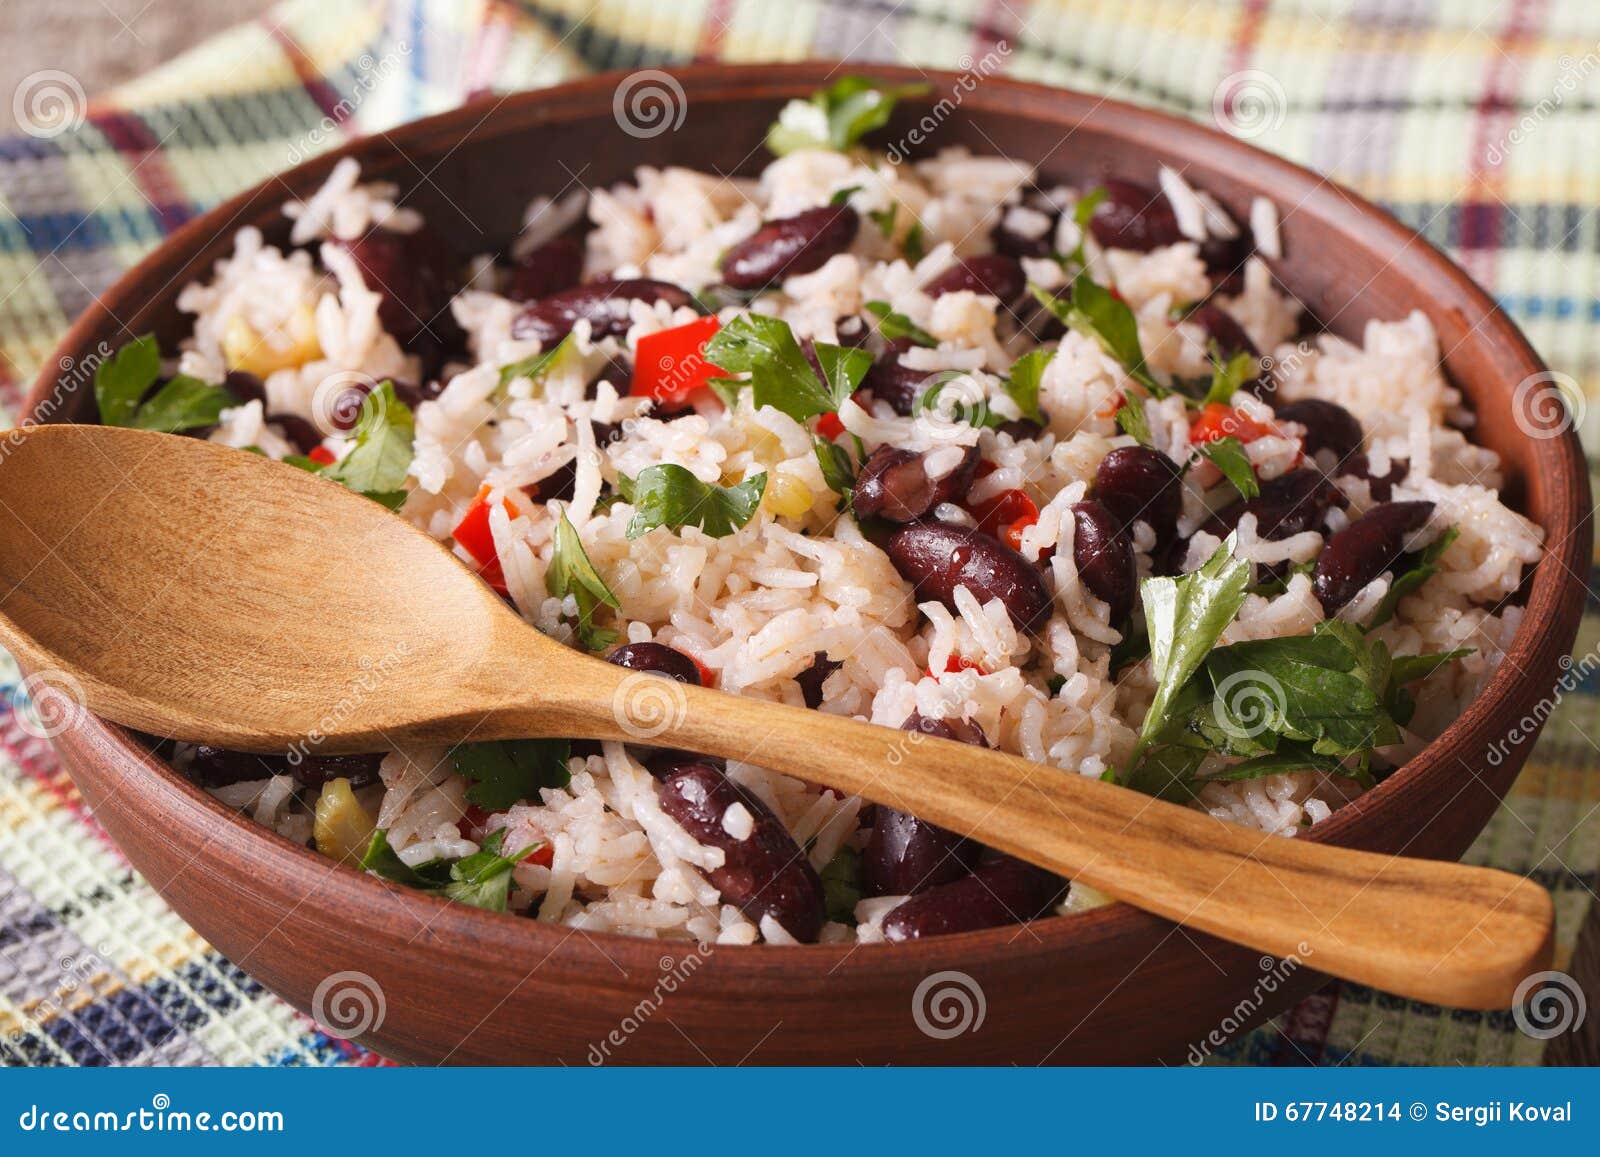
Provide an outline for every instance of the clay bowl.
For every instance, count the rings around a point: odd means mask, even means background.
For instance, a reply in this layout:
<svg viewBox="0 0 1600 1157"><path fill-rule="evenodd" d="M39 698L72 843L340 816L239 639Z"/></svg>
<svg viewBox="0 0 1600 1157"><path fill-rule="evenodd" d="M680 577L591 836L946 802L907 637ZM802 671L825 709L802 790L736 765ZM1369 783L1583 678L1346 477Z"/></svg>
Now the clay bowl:
<svg viewBox="0 0 1600 1157"><path fill-rule="evenodd" d="M709 950L572 930L450 905L342 868L235 815L172 772L137 736L90 717L57 738L58 749L98 820L171 905L218 949L292 1004L397 1060L433 1063L792 1063L1135 1062L1174 1058L1286 1007L1324 979L1120 905L1034 924L897 946L726 947ZM1478 411L1480 437L1507 462L1517 503L1549 531L1549 552L1529 582L1525 618L1503 666L1462 718L1400 773L1314 829L1307 838L1427 857L1460 857L1512 783L1537 731L1523 719L1552 684L1576 634L1590 554L1588 478L1577 440L1519 384L1544 368L1521 334L1460 269L1379 210L1311 173L1202 126L1097 97L995 79L970 87L953 74L932 75L933 95L903 106L881 140L903 140L921 120L929 149L955 145L1036 161L1050 177L1087 179L1107 171L1153 182L1159 164L1175 165L1243 218L1257 193L1285 208L1283 281L1339 334L1357 336L1365 322L1425 310L1439 333L1448 371ZM683 126L647 137L625 134L612 114L616 75L475 105L348 145L242 194L184 228L113 287L73 328L48 365L74 366L100 346L152 329L169 349L184 332L174 302L179 286L206 273L245 223L282 240L281 201L316 189L340 156L359 157L367 177L395 180L464 253L487 250L511 237L532 194L618 181L639 163L756 172L765 128L783 102L828 82L832 64L681 69ZM38 421L94 420L86 383L70 374L37 384L30 401ZM933 125L930 108L943 95L960 105ZM872 68L889 81L922 80L918 71ZM962 1029L961 989L973 1008Z"/></svg>

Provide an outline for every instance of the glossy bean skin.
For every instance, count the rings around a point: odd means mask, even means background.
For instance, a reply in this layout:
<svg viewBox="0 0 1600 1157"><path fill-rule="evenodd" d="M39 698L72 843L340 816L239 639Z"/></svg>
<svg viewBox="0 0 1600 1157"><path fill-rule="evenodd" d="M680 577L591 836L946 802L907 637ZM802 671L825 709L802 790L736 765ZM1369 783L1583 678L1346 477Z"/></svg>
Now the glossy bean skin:
<svg viewBox="0 0 1600 1157"><path fill-rule="evenodd" d="M405 346L430 328L454 328L447 308L457 286L455 259L441 238L425 226L409 234L377 228L352 241L336 240L330 243L345 248L360 269L368 288L380 295L379 316L384 328Z"/></svg>
<svg viewBox="0 0 1600 1157"><path fill-rule="evenodd" d="M958 586L965 586L981 603L999 597L1014 623L1022 629L1043 625L1052 604L1051 592L1042 574L1020 554L984 532L951 523L930 521L900 526L886 540L885 549L896 570L915 587L919 597L933 597L954 610L954 592Z"/></svg>
<svg viewBox="0 0 1600 1157"><path fill-rule="evenodd" d="M623 335L629 327L629 301L667 302L673 309L691 305L691 295L680 287L664 281L640 278L586 282L528 303L517 316L512 325L513 336L520 340L538 339L547 350L568 335L579 319L589 320L593 338Z"/></svg>
<svg viewBox="0 0 1600 1157"><path fill-rule="evenodd" d="M1367 480L1370 493L1375 501L1388 502L1392 498L1393 488L1405 480L1409 473L1409 461L1405 459L1391 459L1388 471L1382 475L1375 475L1365 451L1358 451L1342 461L1335 474L1355 477Z"/></svg>
<svg viewBox="0 0 1600 1157"><path fill-rule="evenodd" d="M1307 398L1274 406L1275 417L1302 425L1307 430L1301 442L1306 453L1315 454L1323 450L1330 450L1341 464L1346 463L1362 449L1363 431L1358 419L1341 405L1321 399Z"/></svg>
<svg viewBox="0 0 1600 1157"><path fill-rule="evenodd" d="M264 383L257 375L241 370L230 370L225 375L222 383L231 395L242 405L252 401L260 401L265 409L266 401Z"/></svg>
<svg viewBox="0 0 1600 1157"><path fill-rule="evenodd" d="M585 258L583 243L572 236L559 236L533 249L517 260L510 273L506 295L513 301L524 302L536 300L573 287L580 282Z"/></svg>
<svg viewBox="0 0 1600 1157"><path fill-rule="evenodd" d="M829 677L843 666L842 662L829 659L825 650L814 652L812 663L795 677L795 681L800 687L804 703L810 709L818 709L824 700L824 684Z"/></svg>
<svg viewBox="0 0 1600 1157"><path fill-rule="evenodd" d="M825 899L821 879L780 821L757 796L727 778L712 761L674 752L649 767L657 780L661 809L699 843L724 851L724 865L706 872L707 880L721 892L724 901L735 905L758 926L763 916L770 916L800 942L815 942L825 919ZM749 837L735 840L723 827L723 816L734 803L742 804L755 821Z"/></svg>
<svg viewBox="0 0 1600 1157"><path fill-rule="evenodd" d="M1045 425L1026 418L1018 418L1005 421L995 427L995 433L1000 434L1006 434L1017 442L1037 439L1044 433Z"/></svg>
<svg viewBox="0 0 1600 1157"><path fill-rule="evenodd" d="M890 911L881 925L886 939L895 942L1017 924L1045 916L1064 894L1066 884L1059 876L1015 858L991 851L969 876L922 891Z"/></svg>
<svg viewBox="0 0 1600 1157"><path fill-rule="evenodd" d="M1318 469L1301 468L1261 483L1259 497L1236 502L1214 515L1203 528L1217 537L1224 537L1234 529L1245 513L1256 515L1258 537L1271 540L1280 540L1314 528L1330 506L1346 507L1347 499Z"/></svg>
<svg viewBox="0 0 1600 1157"><path fill-rule="evenodd" d="M905 523L924 517L941 503L959 501L969 490L980 456L977 447L970 447L957 467L937 480L929 479L925 454L901 449L885 444L877 448L862 466L853 495L853 509L861 517L882 517L895 522Z"/></svg>
<svg viewBox="0 0 1600 1157"><path fill-rule="evenodd" d="M908 339L896 339L879 355L863 379L861 387L874 398L887 404L899 415L908 416L912 414L918 395L933 375L928 371L905 366L900 360L900 354L911 346Z"/></svg>
<svg viewBox="0 0 1600 1157"><path fill-rule="evenodd" d="M898 810L881 805L875 809L873 827L861 857L863 896L907 895L959 879L970 872L983 848L977 842ZM903 722L901 730L979 746L989 746L981 728L969 721L928 719L915 712Z"/></svg>
<svg viewBox="0 0 1600 1157"><path fill-rule="evenodd" d="M1325 611L1331 615L1346 604L1369 583L1391 568L1410 547L1410 536L1425 525L1433 514L1434 504L1426 501L1387 502L1374 507L1361 518L1330 538L1318 557L1312 577L1312 589Z"/></svg>
<svg viewBox="0 0 1600 1157"><path fill-rule="evenodd" d="M789 217L767 222L748 238L732 247L724 256L721 265L723 281L736 290L759 289L790 276L815 271L832 257L847 250L859 230L860 216L847 205L817 207Z"/></svg>
<svg viewBox="0 0 1600 1157"><path fill-rule="evenodd" d="M1208 346L1213 342L1225 360L1241 353L1246 353L1256 359L1260 359L1260 352L1241 324L1230 314L1215 304L1208 302L1197 307L1188 314L1186 320L1198 326L1206 335Z"/></svg>
<svg viewBox="0 0 1600 1157"><path fill-rule="evenodd" d="M1003 254L989 254L963 259L935 277L922 288L929 297L937 298L947 293L965 290L997 298L1002 305L1017 300L1026 289L1026 279L1020 263L1016 258Z"/></svg>
<svg viewBox="0 0 1600 1157"><path fill-rule="evenodd" d="M290 773L301 787L319 788L329 781L339 778L349 779L352 787L361 787L376 782L384 754L367 754L304 756L298 762L289 757Z"/></svg>
<svg viewBox="0 0 1600 1157"><path fill-rule="evenodd" d="M1089 221L1090 231L1102 247L1146 252L1182 241L1175 214L1165 195L1158 190L1139 183L1118 178L1108 178L1100 183L1107 194L1096 208Z"/></svg>
<svg viewBox="0 0 1600 1157"><path fill-rule="evenodd" d="M691 658L675 648L660 643L647 641L619 646L606 655L606 661L628 670L657 674L679 682L700 686L702 682L697 666Z"/></svg>
<svg viewBox="0 0 1600 1157"><path fill-rule="evenodd" d="M275 414L269 420L279 425L285 436L301 455L308 454L323 441L323 434L308 420L297 415L283 414Z"/></svg>
<svg viewBox="0 0 1600 1157"><path fill-rule="evenodd" d="M1151 448L1136 445L1114 449L1103 458L1096 471L1094 496L1116 516L1121 529L1130 533L1134 521L1145 521L1156 535L1156 551L1162 554L1176 538L1176 529L1182 503L1182 471L1169 456Z"/></svg>
<svg viewBox="0 0 1600 1157"><path fill-rule="evenodd" d="M1108 605L1111 623L1120 622L1130 613L1137 593L1138 575L1132 539L1109 508L1098 499L1090 499L1072 505L1075 528L1073 556L1080 579L1088 590Z"/></svg>

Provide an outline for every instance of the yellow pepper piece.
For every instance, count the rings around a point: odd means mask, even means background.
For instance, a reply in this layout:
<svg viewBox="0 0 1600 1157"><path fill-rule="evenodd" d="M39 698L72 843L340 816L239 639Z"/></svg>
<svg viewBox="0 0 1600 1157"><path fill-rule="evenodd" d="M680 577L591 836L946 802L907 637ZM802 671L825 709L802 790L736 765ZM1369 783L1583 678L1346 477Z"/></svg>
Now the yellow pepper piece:
<svg viewBox="0 0 1600 1157"><path fill-rule="evenodd" d="M323 356L316 330L314 314L309 306L302 304L289 319L287 328L288 344L281 346L264 337L241 315L236 314L227 322L222 341L224 360L230 369L241 370L263 378L278 370L295 368Z"/></svg>
<svg viewBox="0 0 1600 1157"><path fill-rule="evenodd" d="M313 832L316 845L321 853L337 860L359 859L368 845L375 827L375 821L358 802L348 778L335 778L324 785L316 803Z"/></svg>

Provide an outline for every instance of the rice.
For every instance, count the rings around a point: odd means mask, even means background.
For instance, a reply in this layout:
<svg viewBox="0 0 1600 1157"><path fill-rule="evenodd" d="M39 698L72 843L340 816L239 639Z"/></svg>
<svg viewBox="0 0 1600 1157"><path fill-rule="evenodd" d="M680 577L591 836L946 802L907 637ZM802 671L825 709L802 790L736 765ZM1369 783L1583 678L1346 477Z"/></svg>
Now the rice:
<svg viewBox="0 0 1600 1157"><path fill-rule="evenodd" d="M195 320L176 367L207 380L257 366L265 396L225 411L211 439L281 458L295 449L285 416L313 421L330 458L349 454L351 439L326 422L326 382L339 376L443 383L418 405L403 516L444 542L480 502L508 600L537 629L577 646L580 604L548 587L562 517L618 602L610 625L622 643L663 643L698 662L724 691L798 705L819 653L838 666L821 681L819 709L898 728L911 716L977 724L990 744L1069 774L1100 777L1133 761L1156 684L1147 658L1112 666L1127 631L1077 568L1075 507L1093 496L1100 462L1133 442L1113 413L1131 386L1128 368L1087 332L1061 333L1038 385L1043 428L1035 437L996 425L1025 417L1006 385L1016 358L1035 346L1010 304L968 289L933 296L924 288L966 256L988 252L996 230L1066 253L1082 244L1088 270L1131 309L1150 371L1166 380L1210 376L1208 334L1185 310L1209 299L1268 355L1275 395L1234 394L1232 408L1265 431L1242 448L1258 480L1341 463L1308 452L1306 427L1275 418L1273 404L1312 398L1338 403L1361 422L1372 478L1405 463L1389 499L1434 504L1416 549L1455 527L1435 574L1371 633L1398 656L1473 648L1415 688L1416 713L1378 763L1399 764L1458 715L1499 662L1522 614L1507 602L1542 549L1542 530L1502 503L1497 456L1467 439L1472 417L1441 371L1437 338L1423 313L1368 324L1358 343L1329 335L1294 344L1301 307L1278 288L1264 260L1281 256L1277 207L1258 198L1246 227L1169 168L1158 179L1182 236L1148 251L1102 247L1071 213L1077 190L1036 191L1027 165L955 150L900 166L872 154L802 149L772 162L755 181L643 166L628 183L531 204L512 254L521 259L586 218L584 276L658 278L698 294L719 282L719 256L768 221L843 201L870 219L847 249L750 303L721 306L724 325L748 310L786 322L797 338L833 343L875 301L933 337L901 360L996 418L986 427L934 410L902 414L870 395L844 400L836 417L848 437L924 454L929 479L953 478L974 446L987 471L933 516L970 527L983 503L1020 491L1038 511L1017 533L1015 548L1050 577L1048 621L1020 631L1002 600L961 586L949 603L922 598L836 499L815 453L812 424L741 394L730 405L696 394L690 411L667 414L595 377L614 359L636 361L640 340L699 320L697 308L632 300L623 332L600 336L579 320L568 351L538 375L503 382L500 368L549 350L518 336L504 268L483 258L449 308L465 339L445 366L430 369L381 325L381 295L343 244L375 228L410 235L425 225L388 184L364 184L346 160L310 200L286 206L296 249L280 251L246 228L209 279L185 287L178 302ZM408 866L470 856L497 832L503 853L545 848L513 869L511 907L571 928L732 944L795 940L770 913L751 918L709 882L728 858L664 812L642 748L610 741L568 759L569 781L486 817L468 818L468 783L442 748L391 751L382 761L374 822ZM1331 535L1379 504L1367 477L1340 478L1345 505L1293 534L1264 533L1254 513L1238 520L1232 547L1267 582L1253 588L1219 644L1308 635L1327 617L1306 572ZM720 842L747 843L768 811L818 872L867 847L864 801L736 760L725 771L743 797L720 814ZM1214 754L1202 765L1193 807L1264 832L1295 835L1363 791L1360 778L1310 768L1236 783L1214 777L1232 762ZM1180 396L1135 396L1152 447L1191 467L1179 515L1179 574L1199 569L1223 543L1212 517L1236 497L1219 466L1198 456L1193 407ZM636 508L615 494L618 481L669 464L714 487L766 476L763 503L745 525L718 536L693 525L629 536ZM310 839L309 805L286 775L214 788L216 796L295 839ZM901 896L870 896L822 927L821 940L878 942ZM1246 235L1258 250L1225 293L1205 264L1201 244ZM1388 571L1364 586L1338 615L1363 624L1384 605L1396 576ZM1142 519L1130 531L1140 578L1160 567L1156 531ZM1023 270L1046 290L1065 284L1059 262L1028 256ZM1106 898L1074 885L1059 910L1075 912ZM540 501L541 487L565 475L566 496Z"/></svg>

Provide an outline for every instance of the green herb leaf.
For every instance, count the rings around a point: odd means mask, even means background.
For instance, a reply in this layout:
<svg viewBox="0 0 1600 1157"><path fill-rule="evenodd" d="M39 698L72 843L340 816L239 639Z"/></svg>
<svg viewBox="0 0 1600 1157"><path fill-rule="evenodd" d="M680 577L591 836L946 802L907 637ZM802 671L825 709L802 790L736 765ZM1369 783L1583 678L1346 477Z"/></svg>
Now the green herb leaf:
<svg viewBox="0 0 1600 1157"><path fill-rule="evenodd" d="M914 265L920 262L926 254L926 246L923 227L920 221L914 221L908 230L902 246L903 252L908 262Z"/></svg>
<svg viewBox="0 0 1600 1157"><path fill-rule="evenodd" d="M888 303L881 301L868 301L863 308L876 319L880 335L888 342L901 338L908 338L917 345L928 348L936 347L938 342L935 337L911 321L906 315L893 311Z"/></svg>
<svg viewBox="0 0 1600 1157"><path fill-rule="evenodd" d="M1003 386L1005 391L1017 404L1024 418L1040 424L1044 423L1044 415L1039 404L1040 389L1043 373L1054 356L1054 351L1041 349L1032 351L1018 359L1012 366Z"/></svg>
<svg viewBox="0 0 1600 1157"><path fill-rule="evenodd" d="M1391 686L1398 687L1428 677L1449 663L1474 654L1474 648L1459 648L1447 652L1393 657L1391 669Z"/></svg>
<svg viewBox="0 0 1600 1157"><path fill-rule="evenodd" d="M1080 233L1079 242L1069 254L1056 256L1059 263L1066 267L1074 265L1081 269L1087 265L1085 250L1085 242L1089 234L1089 224L1095 211L1108 195L1108 191L1103 187L1096 187L1087 191L1073 207L1072 218Z"/></svg>
<svg viewBox="0 0 1600 1157"><path fill-rule="evenodd" d="M125 345L110 359L102 362L95 368L94 389L101 420L104 424L114 426L130 426L145 394L160 376L161 362L158 344L153 334L146 334Z"/></svg>
<svg viewBox="0 0 1600 1157"><path fill-rule="evenodd" d="M764 471L731 488L702 482L684 467L674 464L663 464L646 468L632 483L630 500L637 510L627 527L627 537L632 540L660 527L676 530L692 524L714 538L724 537L745 526L758 510L767 479Z"/></svg>
<svg viewBox="0 0 1600 1157"><path fill-rule="evenodd" d="M1153 378L1145 363L1135 317L1131 309L1108 289L1100 285L1083 273L1072 281L1069 299L1064 300L1035 285L1029 287L1033 297L1053 315L1076 331L1095 338L1108 353L1121 364L1127 374L1158 397L1164 397L1170 392Z"/></svg>
<svg viewBox="0 0 1600 1157"><path fill-rule="evenodd" d="M1211 352L1212 376L1211 383L1202 404L1227 403L1242 386L1256 376L1259 368L1256 359L1247 352L1241 352L1226 360L1222 359L1214 345Z"/></svg>
<svg viewBox="0 0 1600 1157"><path fill-rule="evenodd" d="M1138 758L1129 771L1122 785L1157 798L1180 803L1193 799L1197 791L1196 776L1198 768L1208 753L1201 747L1177 745L1165 745L1148 751Z"/></svg>
<svg viewBox="0 0 1600 1157"><path fill-rule="evenodd" d="M821 869L820 876L824 890L828 920L851 925L855 924L854 910L861 898L862 892L858 854L848 846L842 846L832 859Z"/></svg>
<svg viewBox="0 0 1600 1157"><path fill-rule="evenodd" d="M451 880L438 891L447 898L486 910L501 912L506 910L513 867L545 845L540 840L509 856L500 855L504 834L503 829L486 836L477 853L462 858L450 867Z"/></svg>
<svg viewBox="0 0 1600 1157"><path fill-rule="evenodd" d="M1407 569L1397 571L1389 588L1365 628L1371 630L1390 620L1394 615L1401 600L1413 594L1441 569L1438 564L1443 554L1459 536L1459 528L1453 526L1448 528L1429 546L1414 556L1414 563Z"/></svg>
<svg viewBox="0 0 1600 1157"><path fill-rule="evenodd" d="M958 396L954 404L947 409L940 406L939 400L948 385L968 376L960 371L942 371L933 382L921 390L913 400L912 412L914 416L932 412L944 420L959 422L979 428L994 428L1002 424L1003 419L991 410L986 399L978 399L970 402Z"/></svg>
<svg viewBox="0 0 1600 1157"><path fill-rule="evenodd" d="M364 400L354 433L354 446L342 459L320 471L321 475L394 508L405 500L404 482L413 457L414 419L410 408L398 399L391 382L385 381Z"/></svg>
<svg viewBox="0 0 1600 1157"><path fill-rule="evenodd" d="M170 433L213 425L218 421L223 410L235 406L239 403L225 387L206 383L196 378L180 375L170 380L138 408L132 419L126 424L139 429Z"/></svg>
<svg viewBox="0 0 1600 1157"><path fill-rule="evenodd" d="M1366 774L1365 761L1352 769L1338 758L1319 754L1302 745L1286 745L1283 749L1255 756L1224 768L1205 778L1205 782L1238 782L1305 770L1315 770L1362 779Z"/></svg>
<svg viewBox="0 0 1600 1157"><path fill-rule="evenodd" d="M429 891L439 888L449 880L448 866L439 861L434 861L419 868L411 868L402 861L389 843L384 829L376 829L358 865L362 870L374 873L387 880L420 890Z"/></svg>
<svg viewBox="0 0 1600 1157"><path fill-rule="evenodd" d="M554 597L564 598L570 594L576 599L579 615L578 634L581 645L592 651L602 650L617 638L615 632L597 629L593 623L593 615L600 604L616 609L620 604L590 561L578 535L564 512L555 530L553 555L546 573L546 588Z"/></svg>
<svg viewBox="0 0 1600 1157"><path fill-rule="evenodd" d="M536 395L549 373L568 364L569 360L579 357L574 337L569 334L554 347L502 367L499 373L499 385L502 389L518 378L526 378L536 386Z"/></svg>
<svg viewBox="0 0 1600 1157"><path fill-rule="evenodd" d="M1244 499L1256 498L1260 493L1260 487L1247 452L1239 438L1232 436L1226 436L1201 444L1198 448L1198 453L1217 467Z"/></svg>
<svg viewBox="0 0 1600 1157"><path fill-rule="evenodd" d="M1153 438L1141 399L1125 397L1122 403L1114 413L1115 420L1123 432L1133 437L1139 445L1153 448Z"/></svg>
<svg viewBox="0 0 1600 1157"><path fill-rule="evenodd" d="M919 83L900 86L881 85L867 77L847 74L806 101L790 101L768 132L765 144L778 157L803 148L826 148L841 151L851 148L866 134L886 124L896 103L901 99L930 92L929 85Z"/></svg>
<svg viewBox="0 0 1600 1157"><path fill-rule="evenodd" d="M503 811L519 802L540 800L539 789L566 787L570 780L568 761L571 745L568 739L525 739L461 744L450 749L449 757L456 771L473 782L466 794L466 799L492 813Z"/></svg>
<svg viewBox="0 0 1600 1157"><path fill-rule="evenodd" d="M1186 575L1152 577L1141 584L1141 594L1151 646L1152 669L1157 688L1142 726L1139 747L1144 750L1174 722L1170 714L1174 700L1203 662L1244 602L1250 574L1250 562L1234 557L1235 537L1231 534L1201 569Z"/></svg>
<svg viewBox="0 0 1600 1157"><path fill-rule="evenodd" d="M871 368L874 360L872 354L867 350L817 342L814 348L835 411L854 392Z"/></svg>
<svg viewBox="0 0 1600 1157"><path fill-rule="evenodd" d="M840 189L831 196L827 204L831 207L836 207L845 205L853 194L861 190L863 186L857 184Z"/></svg>
<svg viewBox="0 0 1600 1157"><path fill-rule="evenodd" d="M814 452L825 482L831 490L848 500L855 486L857 470L846 448L819 435L813 435Z"/></svg>
<svg viewBox="0 0 1600 1157"><path fill-rule="evenodd" d="M706 359L730 372L749 372L755 406L771 405L799 421L838 409L830 385L819 381L786 322L759 314L743 314L723 326L703 347ZM844 367L856 364L843 358L837 365Z"/></svg>
<svg viewBox="0 0 1600 1157"><path fill-rule="evenodd" d="M886 208L867 211L866 215L871 222L876 225L885 239L892 239L895 230L898 208L898 204L892 204Z"/></svg>

